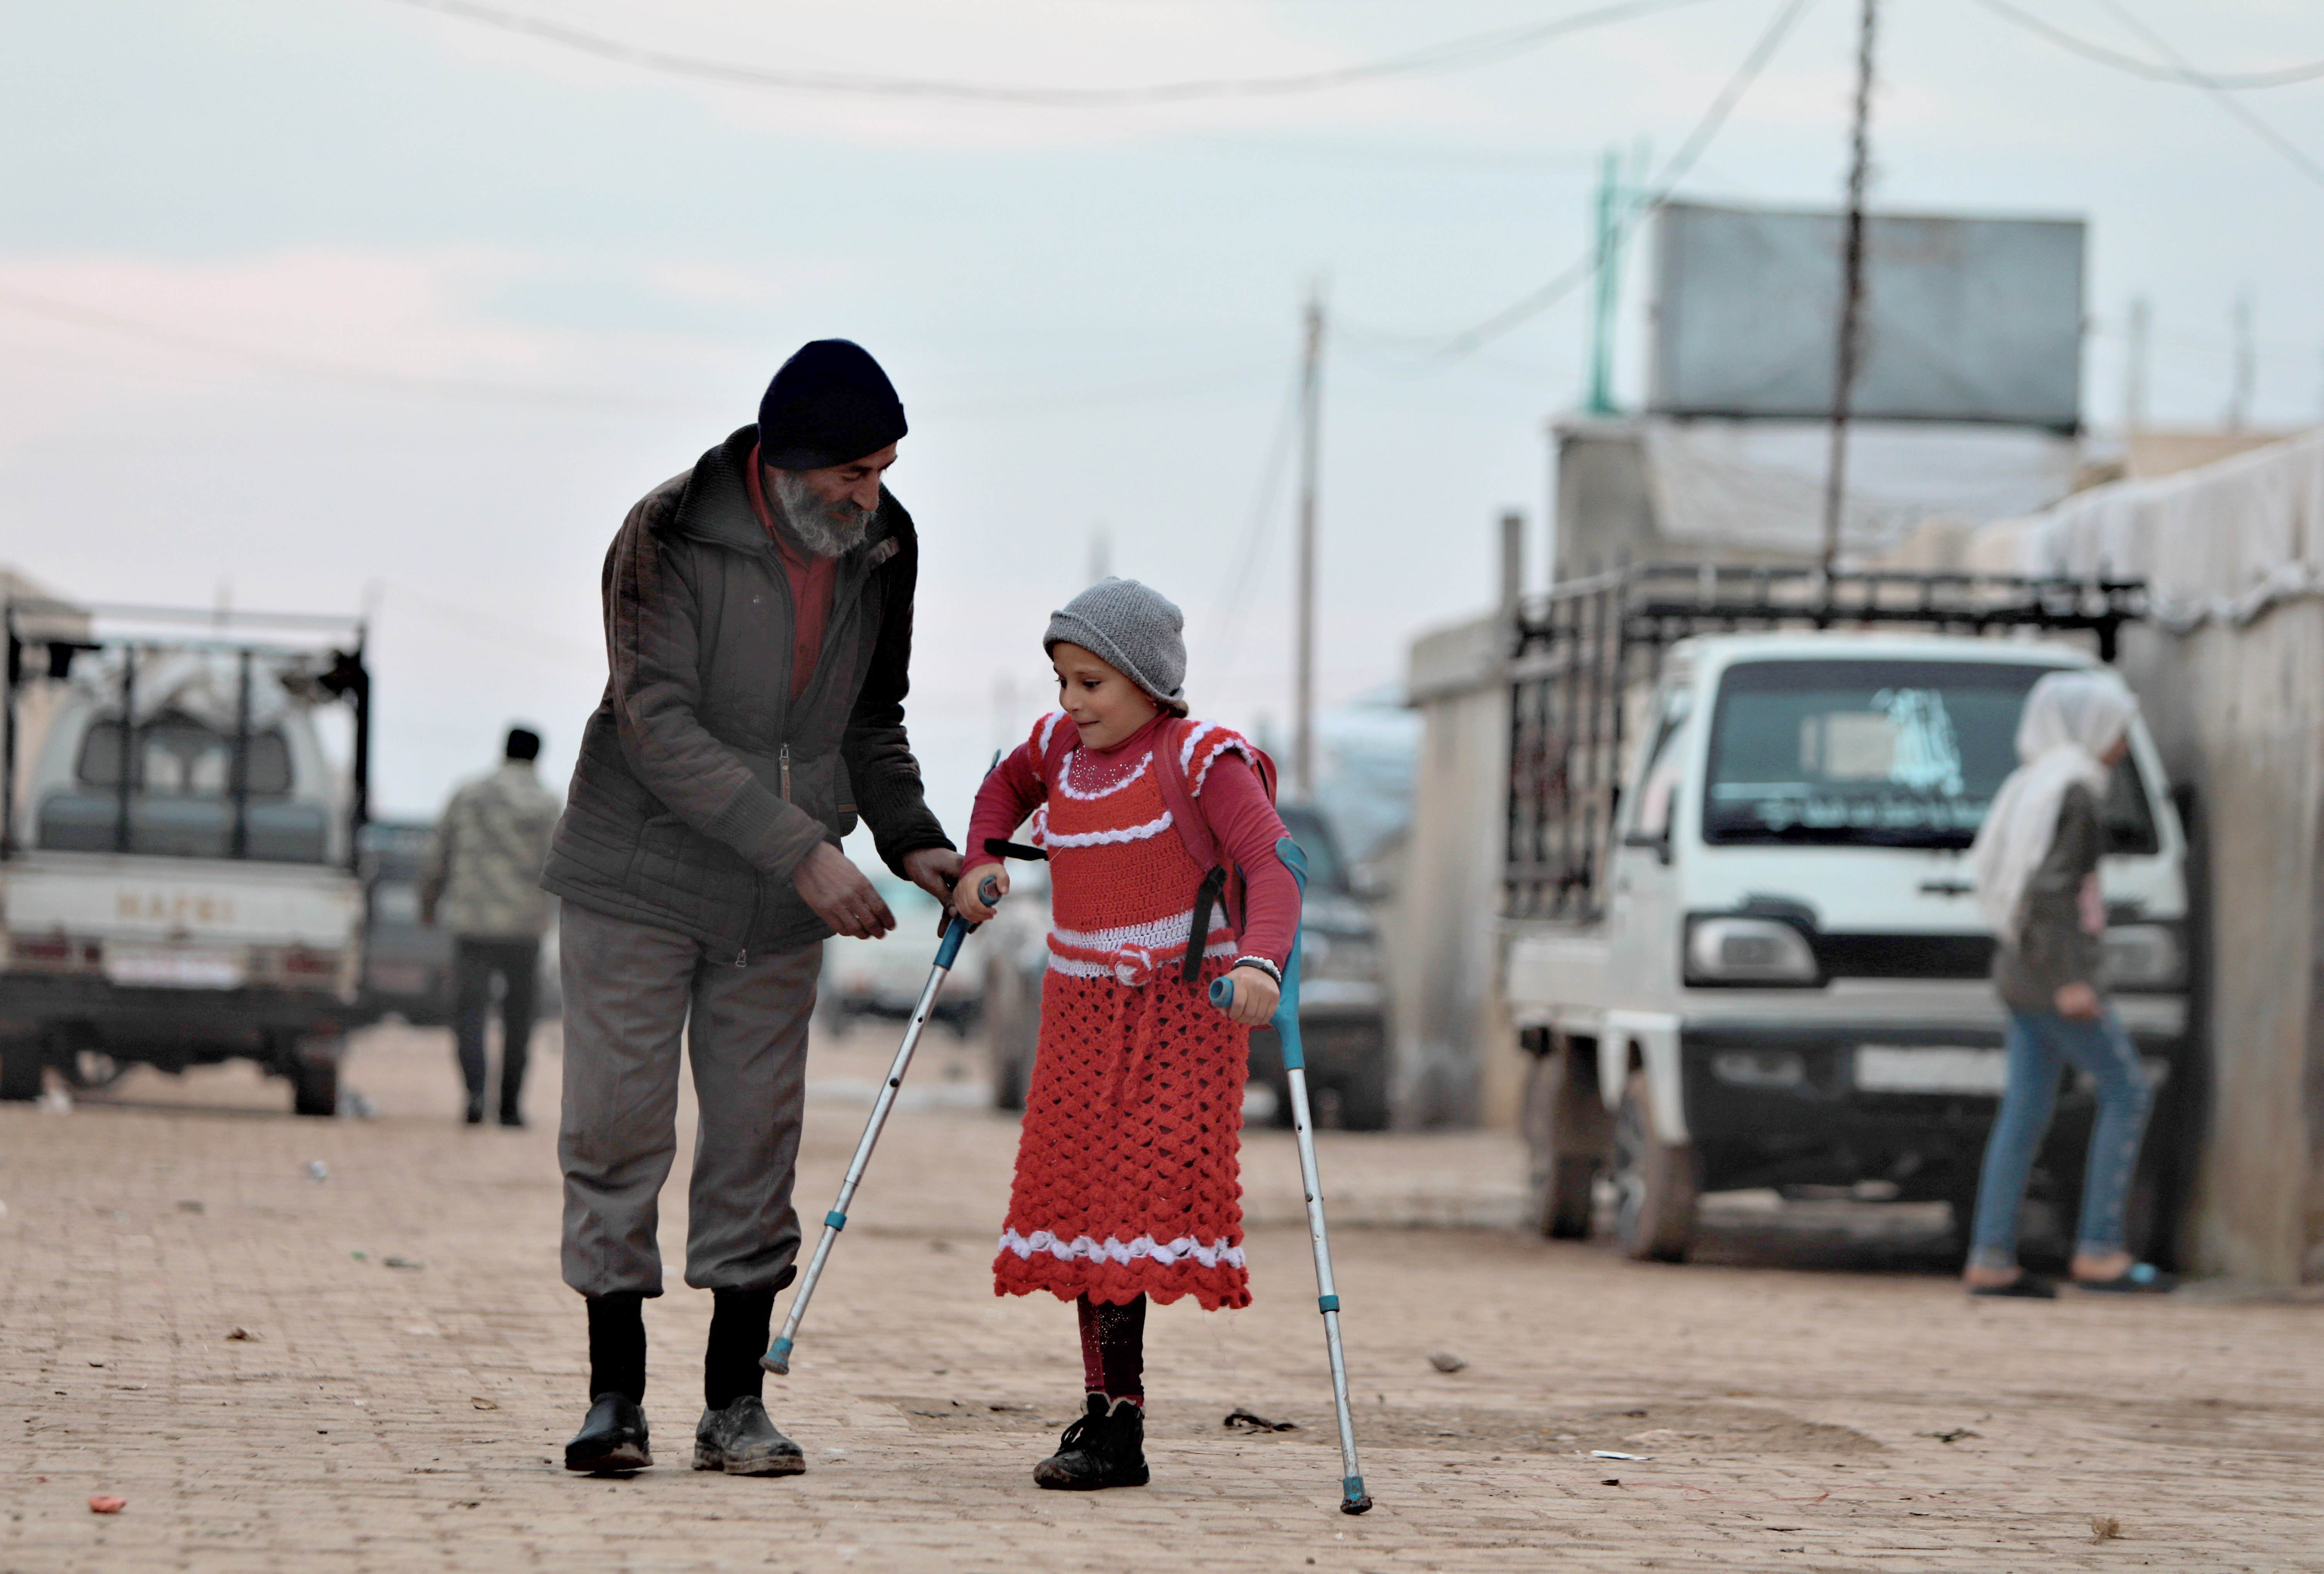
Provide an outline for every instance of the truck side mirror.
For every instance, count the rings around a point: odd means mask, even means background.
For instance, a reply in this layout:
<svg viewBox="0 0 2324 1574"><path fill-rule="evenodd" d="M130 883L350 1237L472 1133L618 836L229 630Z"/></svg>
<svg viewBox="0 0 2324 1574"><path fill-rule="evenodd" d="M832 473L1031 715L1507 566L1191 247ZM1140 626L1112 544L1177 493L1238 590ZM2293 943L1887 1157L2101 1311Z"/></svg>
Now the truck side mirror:
<svg viewBox="0 0 2324 1574"><path fill-rule="evenodd" d="M1629 831L1621 837L1621 845L1627 848L1641 848L1655 851L1659 864L1667 867L1673 861L1672 827L1676 824L1679 807L1678 796L1674 792L1666 803L1663 827L1657 832Z"/></svg>

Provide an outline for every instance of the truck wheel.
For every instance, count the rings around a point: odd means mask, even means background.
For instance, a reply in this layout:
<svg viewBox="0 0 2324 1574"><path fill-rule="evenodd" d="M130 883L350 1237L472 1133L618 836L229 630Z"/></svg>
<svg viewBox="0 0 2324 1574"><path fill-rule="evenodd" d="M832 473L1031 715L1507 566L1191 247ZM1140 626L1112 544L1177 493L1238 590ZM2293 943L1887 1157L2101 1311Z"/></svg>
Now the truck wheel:
<svg viewBox="0 0 2324 1574"><path fill-rule="evenodd" d="M44 1040L42 1035L28 1034L0 1040L0 1101L36 1101L43 1093Z"/></svg>
<svg viewBox="0 0 2324 1574"><path fill-rule="evenodd" d="M337 1113L339 1070L338 1059L339 1039L293 1040L287 1047L285 1072L293 1087L293 1114L304 1117L329 1118Z"/></svg>
<svg viewBox="0 0 2324 1574"><path fill-rule="evenodd" d="M1556 1238L1587 1238L1592 1228L1593 1179L1605 1162L1609 1118L1595 1088L1576 1074L1571 1049L1558 1049L1536 1057L1529 1072L1524 1106L1524 1131L1528 1146L1529 1175L1526 1222L1542 1236Z"/></svg>
<svg viewBox="0 0 2324 1574"><path fill-rule="evenodd" d="M1691 1144L1674 1145L1663 1142L1655 1134L1649 1080L1643 1070L1632 1072L1615 1124L1615 1183L1618 1194L1616 1237L1622 1255L1636 1260L1683 1261L1691 1248L1700 1182L1698 1158Z"/></svg>
<svg viewBox="0 0 2324 1574"><path fill-rule="evenodd" d="M1365 1050L1335 1085L1341 1125L1349 1131L1379 1131L1387 1129L1391 1122L1386 1047L1384 1044Z"/></svg>

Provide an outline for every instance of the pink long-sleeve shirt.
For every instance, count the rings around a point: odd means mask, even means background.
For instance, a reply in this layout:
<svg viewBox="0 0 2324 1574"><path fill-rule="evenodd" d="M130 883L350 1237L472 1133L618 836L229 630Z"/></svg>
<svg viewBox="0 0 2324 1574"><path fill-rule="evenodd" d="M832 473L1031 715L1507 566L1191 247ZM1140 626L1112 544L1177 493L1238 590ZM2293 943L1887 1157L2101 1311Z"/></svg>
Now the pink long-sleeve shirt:
<svg viewBox="0 0 2324 1574"><path fill-rule="evenodd" d="M1288 835L1255 770L1237 753L1221 754L1209 768L1195 800L1206 825L1228 862L1240 870L1247 886L1239 943L1240 953L1266 957L1279 968L1286 966L1298 928L1301 902L1296 880L1277 855L1277 842ZM974 882L976 868L1001 861L983 851L987 839L1007 838L1044 800L1046 794L1029 741L1015 749L987 778L977 796L970 824L964 881ZM1113 749L1091 752L1099 763L1130 762L1154 746L1166 718L1159 716Z"/></svg>

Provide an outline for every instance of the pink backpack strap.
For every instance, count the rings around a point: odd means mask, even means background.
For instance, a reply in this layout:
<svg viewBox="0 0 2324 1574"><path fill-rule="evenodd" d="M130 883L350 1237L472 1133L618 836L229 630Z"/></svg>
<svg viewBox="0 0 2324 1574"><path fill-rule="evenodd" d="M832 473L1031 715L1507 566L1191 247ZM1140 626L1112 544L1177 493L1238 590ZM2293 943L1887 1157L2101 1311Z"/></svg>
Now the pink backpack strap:
<svg viewBox="0 0 2324 1574"><path fill-rule="evenodd" d="M1198 867L1207 870L1221 865L1219 848L1199 807L1188 773L1191 744L1194 741L1195 724L1183 718L1166 723L1156 743L1157 781L1185 850Z"/></svg>

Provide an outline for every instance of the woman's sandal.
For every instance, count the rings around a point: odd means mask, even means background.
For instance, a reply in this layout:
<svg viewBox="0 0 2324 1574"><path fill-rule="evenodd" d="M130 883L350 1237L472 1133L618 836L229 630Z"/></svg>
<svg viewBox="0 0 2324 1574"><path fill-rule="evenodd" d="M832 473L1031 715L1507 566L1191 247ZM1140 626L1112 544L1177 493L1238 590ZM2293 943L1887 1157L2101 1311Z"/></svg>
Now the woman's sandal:
<svg viewBox="0 0 2324 1574"><path fill-rule="evenodd" d="M2103 1280L2074 1280L2075 1286L2081 1291L2108 1293L2167 1293L2176 1288L2178 1276L2155 1268L2152 1264L2135 1263L2114 1278Z"/></svg>
<svg viewBox="0 0 2324 1574"><path fill-rule="evenodd" d="M2021 1272L2017 1277L2005 1284L1970 1287L1968 1293L1974 1296L2010 1298L2052 1299L2057 1298L2057 1285L2053 1281L2032 1273Z"/></svg>

